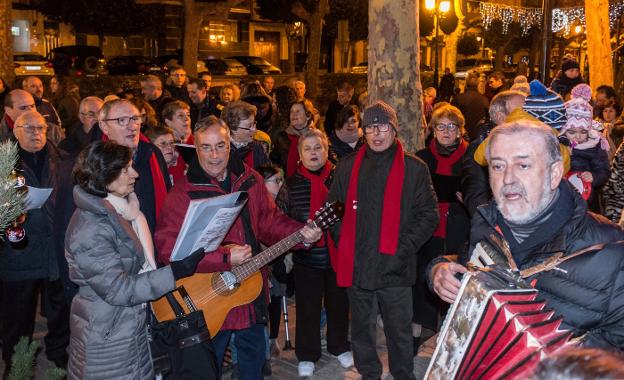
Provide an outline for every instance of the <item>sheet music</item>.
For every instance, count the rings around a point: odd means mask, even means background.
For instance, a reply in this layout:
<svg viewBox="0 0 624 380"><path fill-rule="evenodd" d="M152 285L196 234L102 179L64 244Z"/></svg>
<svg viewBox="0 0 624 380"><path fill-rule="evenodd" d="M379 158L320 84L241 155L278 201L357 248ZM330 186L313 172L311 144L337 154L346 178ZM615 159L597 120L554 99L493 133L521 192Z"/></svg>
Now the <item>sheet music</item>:
<svg viewBox="0 0 624 380"><path fill-rule="evenodd" d="M176 241L171 257L171 261L175 261L180 260L186 257L196 250L202 247L208 252L216 250L223 240L242 209L245 206L248 196L246 192L237 192L217 197L191 200L181 229Z"/></svg>
<svg viewBox="0 0 624 380"><path fill-rule="evenodd" d="M49 197L53 189L51 188L39 188L28 186L28 190L25 202L25 210L27 211L41 208L46 201Z"/></svg>

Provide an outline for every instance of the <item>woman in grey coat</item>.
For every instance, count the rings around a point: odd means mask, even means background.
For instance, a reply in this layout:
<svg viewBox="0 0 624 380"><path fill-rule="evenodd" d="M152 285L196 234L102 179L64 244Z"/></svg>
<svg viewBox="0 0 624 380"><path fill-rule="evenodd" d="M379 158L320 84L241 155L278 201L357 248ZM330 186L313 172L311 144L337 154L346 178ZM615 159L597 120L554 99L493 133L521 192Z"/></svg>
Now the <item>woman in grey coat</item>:
<svg viewBox="0 0 624 380"><path fill-rule="evenodd" d="M154 375L148 341L146 322L147 302L160 297L175 288L175 280L192 274L205 253L199 251L180 261L173 262L170 266L156 269L151 236L134 191L134 183L138 175L132 167L132 153L129 148L110 142L95 142L83 150L74 169L74 179L78 185L74 187L74 199L77 208L71 219L65 238L65 247L70 279L80 287L71 307L71 335L69 349L68 379L153 379Z"/></svg>

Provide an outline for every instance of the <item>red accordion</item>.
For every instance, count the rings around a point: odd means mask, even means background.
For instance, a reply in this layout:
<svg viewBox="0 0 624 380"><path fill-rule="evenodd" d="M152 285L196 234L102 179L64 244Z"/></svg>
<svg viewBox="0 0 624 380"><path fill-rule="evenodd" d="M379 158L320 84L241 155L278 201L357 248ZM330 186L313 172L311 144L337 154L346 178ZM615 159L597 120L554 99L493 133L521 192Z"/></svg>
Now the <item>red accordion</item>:
<svg viewBox="0 0 624 380"><path fill-rule="evenodd" d="M495 266L465 273L459 294L449 311L438 337L437 343L425 379L516 379L525 378L535 367L540 360L566 345L571 336L571 332L558 329L563 319L555 316L553 311L548 309L546 303L538 298L538 291L530 286L516 274L508 270Z"/></svg>

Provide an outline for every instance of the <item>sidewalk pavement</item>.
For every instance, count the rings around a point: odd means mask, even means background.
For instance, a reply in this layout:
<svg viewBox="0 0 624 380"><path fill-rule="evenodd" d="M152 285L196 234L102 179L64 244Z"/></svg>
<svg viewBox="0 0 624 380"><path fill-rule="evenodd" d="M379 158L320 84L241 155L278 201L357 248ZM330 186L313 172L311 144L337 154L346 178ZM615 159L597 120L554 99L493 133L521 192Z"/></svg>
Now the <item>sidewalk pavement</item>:
<svg viewBox="0 0 624 380"><path fill-rule="evenodd" d="M335 357L324 350L321 359L317 362L314 375L306 379L313 380L354 380L362 379L355 368L343 369ZM297 361L294 350L282 351L278 357L271 359L272 365L272 375L264 380L294 380L299 379L297 371ZM414 372L417 380L422 380L435 347L434 339L430 339L419 349L419 353L414 359ZM390 380L394 378L389 374L386 342L382 329L378 326L377 337L377 349L383 365L383 371L382 380ZM40 349L37 358L37 363L34 380L44 380L46 370L53 365L46 360L44 352ZM288 305L289 315L289 330L292 344L295 345L295 329L296 317L294 299L289 299ZM44 346L43 338L46 332L45 318L38 316L35 327L35 332L33 338L39 342L41 348ZM281 349L284 345L284 325L282 319L278 341ZM226 371L223 376L223 380L231 380L230 371ZM4 369L4 364L0 359L0 375Z"/></svg>

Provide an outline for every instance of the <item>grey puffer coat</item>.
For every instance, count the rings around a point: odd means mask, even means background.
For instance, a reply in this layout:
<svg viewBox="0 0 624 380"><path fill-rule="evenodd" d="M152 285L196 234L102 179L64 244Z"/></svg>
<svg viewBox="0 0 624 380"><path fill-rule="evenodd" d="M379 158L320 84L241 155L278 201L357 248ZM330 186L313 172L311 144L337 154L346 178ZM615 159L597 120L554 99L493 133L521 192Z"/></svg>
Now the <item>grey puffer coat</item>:
<svg viewBox="0 0 624 380"><path fill-rule="evenodd" d="M73 192L77 208L71 219L65 238L65 248L69 269L70 279L79 286L79 292L73 300L71 311L71 334L69 350L68 379L154 379L153 370L147 337L145 303L161 296L174 289L175 282L169 266L149 272L138 274L145 260L140 242L129 222L123 219L108 202L101 198L87 193L76 185Z"/></svg>

